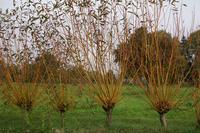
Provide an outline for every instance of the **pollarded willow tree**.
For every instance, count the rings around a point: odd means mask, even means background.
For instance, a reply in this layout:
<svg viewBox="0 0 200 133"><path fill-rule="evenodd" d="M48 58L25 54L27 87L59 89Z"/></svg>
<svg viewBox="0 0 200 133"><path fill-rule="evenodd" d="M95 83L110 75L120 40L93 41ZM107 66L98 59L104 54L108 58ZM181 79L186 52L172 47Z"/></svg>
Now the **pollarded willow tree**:
<svg viewBox="0 0 200 133"><path fill-rule="evenodd" d="M187 65L187 61L181 53L181 49L179 47L180 43L176 38L172 38L170 34L164 31L148 32L146 27L142 27L138 29L131 37L125 46L127 49L131 49L131 56L129 59L129 65L127 74L126 78L131 79L131 83L132 82L141 86L139 87L145 88L144 90L154 110L158 112L162 117L161 121L163 126L166 126L165 118L165 114L177 105L178 105L179 100L177 96L178 96L178 92L182 81L184 81L185 74L187 74L185 67ZM119 54L121 50L117 48L116 53L116 61L118 61ZM171 64L173 66L168 66ZM125 44L120 44L123 45ZM156 49L157 46L157 51Z"/></svg>
<svg viewBox="0 0 200 133"><path fill-rule="evenodd" d="M27 128L26 127L27 131L30 127L30 114L36 107L39 103L41 99L41 90L39 84L38 86L39 72L39 66L35 66L35 68L32 67L29 63L30 60L27 59L28 55L25 54L26 53L24 49L24 53L23 55L20 54L15 52L15 53L10 52L12 48L8 48L4 53L6 53L6 57L3 56L4 54L1 57L1 71L2 71L0 80L2 84L1 83L1 88L2 100L5 101L5 104L18 107L21 110L25 120ZM36 70L33 73L32 69ZM11 43L10 40L7 44Z"/></svg>
<svg viewBox="0 0 200 133"><path fill-rule="evenodd" d="M152 4L148 4L152 6L146 6L147 14L146 20L154 20L152 21L145 21L144 26L150 31L141 32L141 38L142 42L139 41L140 45L140 64L138 69L139 73L134 77L135 81L139 85L143 88L151 106L159 114L160 122L162 127L167 128L166 114L173 109L179 106L182 102L182 97L180 94L181 90L181 86L188 72L184 73L183 69L186 62L184 60L180 60L180 58L184 59L180 51L178 38L180 34L180 28L178 16L178 13L173 4L174 16L174 22L176 26L174 30L175 37L171 37L171 35L163 31L158 31L160 23L160 19L162 16L162 12L166 10L163 8L167 5L170 6L167 2L163 2L156 4L158 5ZM136 46L138 41L133 39L131 42L133 46L132 48L133 56L139 51L135 51ZM183 70L181 74L181 69ZM153 10L153 13L150 11Z"/></svg>
<svg viewBox="0 0 200 133"><path fill-rule="evenodd" d="M146 41L148 42L148 46L143 48L145 48L145 58L143 59L141 68L143 75L139 80L139 84L140 84L142 88L145 88L145 93L151 105L155 111L159 113L160 117L160 120L162 127L166 128L167 126L166 115L170 110L179 106L183 100L180 94L181 90L181 86L184 80L185 74L183 70L181 74L180 71L183 67L184 69L185 62L183 62L177 58L177 54L180 53L179 48L179 43L176 39L164 40L164 36L160 38L158 34L151 33L150 36L150 40ZM162 39L169 49L167 50L162 48L162 44L160 39Z"/></svg>
<svg viewBox="0 0 200 133"><path fill-rule="evenodd" d="M37 26L38 24L31 23L28 21L30 16L27 16L29 9L22 5L13 9L0 12L0 17L1 21L0 26L0 52L1 66L2 76L0 80L2 84L1 89L3 99L7 104L15 106L22 110L27 126L30 126L29 114L39 103L41 99L41 91L42 93L41 87L38 83L43 81L40 79L41 71L40 69L42 64L40 63L35 64L35 58L38 53L44 47L37 47L38 41L33 40L34 36L33 35L38 32L40 28Z"/></svg>

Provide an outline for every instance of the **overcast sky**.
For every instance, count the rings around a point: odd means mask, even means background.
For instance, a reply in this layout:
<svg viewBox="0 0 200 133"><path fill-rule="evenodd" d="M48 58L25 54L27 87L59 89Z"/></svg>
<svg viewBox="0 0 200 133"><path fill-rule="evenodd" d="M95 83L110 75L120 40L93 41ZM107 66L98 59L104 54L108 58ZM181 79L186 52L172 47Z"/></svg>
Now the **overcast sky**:
<svg viewBox="0 0 200 133"><path fill-rule="evenodd" d="M187 4L187 7L184 7L183 5L182 18L183 18L182 22L183 22L184 34L188 35L189 33L198 29L200 29L200 0L182 0L182 3ZM6 9L7 8L11 8L12 6L12 4L13 0L0 0L0 8ZM47 0L42 0L45 1L49 1ZM18 1L20 0L15 0ZM194 22L194 26L193 24Z"/></svg>
<svg viewBox="0 0 200 133"><path fill-rule="evenodd" d="M186 30L185 32L189 32L194 31L198 29L200 29L200 0L183 0L183 3L187 4L187 7L183 7L183 19L184 23L183 24ZM193 20L194 17L194 26L192 26Z"/></svg>

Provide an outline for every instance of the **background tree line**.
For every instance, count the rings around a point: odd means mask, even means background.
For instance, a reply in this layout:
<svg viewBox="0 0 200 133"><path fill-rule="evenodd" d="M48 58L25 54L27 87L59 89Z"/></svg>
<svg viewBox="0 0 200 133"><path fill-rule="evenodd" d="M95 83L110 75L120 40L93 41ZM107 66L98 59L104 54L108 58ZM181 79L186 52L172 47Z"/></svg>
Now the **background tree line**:
<svg viewBox="0 0 200 133"><path fill-rule="evenodd" d="M128 42L127 44L121 43L115 51L115 61L118 62L119 56L122 51L119 46L125 45L127 48L127 52L129 52L133 55L129 58L128 69L126 75L126 80L131 83L131 82L135 83L133 78L136 71L138 75L144 76L141 72L142 70L140 64L144 57L142 54L144 50L141 46L144 41L150 42L151 35L154 34L158 35L159 43L161 48L165 54L161 54L163 62L170 58L171 45L168 45L173 41L177 41L179 45L177 46L179 47L177 51L175 51L176 55L176 62L178 66L177 71L179 71L179 75L174 76L174 78L180 78L183 74L187 74L186 72L191 68L190 72L184 82L194 85L199 85L200 71L200 34L200 30L194 32L190 34L187 40L184 36L180 42L178 38L173 38L170 33L168 33L165 31L158 31L155 33L147 31L147 28L143 27L139 27L141 28L136 29L134 33L130 35ZM67 66L54 55L50 52L45 51L39 56L35 58L33 62L30 62L23 64L30 69L28 70L26 82L30 82L33 77L36 70L37 66L40 66L39 79L38 81L43 82L47 82L50 80L56 82L68 83L73 84L80 82L87 83L84 81L84 77L80 77L77 70L83 69L82 71L87 71L78 66ZM5 81L5 76L3 71L3 67L1 65L0 69L1 73L1 79ZM16 65L12 64L16 72L19 72L21 68ZM6 60L1 60L1 64L5 64L9 68L9 64L6 64ZM51 72L53 77L50 79L48 77L48 72ZM111 69L108 73L110 73L115 76ZM145 38L144 34L148 34L147 38ZM174 80L172 77L171 79L172 84Z"/></svg>

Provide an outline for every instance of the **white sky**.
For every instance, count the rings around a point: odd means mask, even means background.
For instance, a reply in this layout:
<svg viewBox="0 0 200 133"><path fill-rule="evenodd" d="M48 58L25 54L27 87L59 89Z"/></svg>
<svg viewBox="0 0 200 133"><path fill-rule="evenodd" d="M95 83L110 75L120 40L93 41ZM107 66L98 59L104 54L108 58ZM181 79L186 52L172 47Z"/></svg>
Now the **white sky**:
<svg viewBox="0 0 200 133"><path fill-rule="evenodd" d="M188 35L189 33L198 29L200 29L200 0L182 0L182 3L187 4L187 7L183 7L182 14L182 18L183 18L182 22L183 22L184 34ZM12 6L12 4L13 0L0 0L0 8L4 9L9 8L13 7ZM42 0L45 1L49 1L47 0ZM20 0L15 0L18 1Z"/></svg>
<svg viewBox="0 0 200 133"><path fill-rule="evenodd" d="M194 31L198 29L200 29L200 0L183 0L183 3L187 4L187 7L183 7L183 12L182 10L183 15L183 19L184 23L183 24L186 30L185 32L189 32ZM194 26L192 26L193 20L194 22ZM194 21L193 19L194 17Z"/></svg>

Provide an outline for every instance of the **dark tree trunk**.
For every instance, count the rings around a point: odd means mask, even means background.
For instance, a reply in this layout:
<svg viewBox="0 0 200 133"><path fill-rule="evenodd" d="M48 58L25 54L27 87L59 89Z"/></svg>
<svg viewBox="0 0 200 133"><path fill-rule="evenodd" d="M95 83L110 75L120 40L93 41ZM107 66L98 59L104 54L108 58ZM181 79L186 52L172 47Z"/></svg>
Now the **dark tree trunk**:
<svg viewBox="0 0 200 133"><path fill-rule="evenodd" d="M110 110L109 108L106 112L106 125L109 127L111 125L112 121L112 107Z"/></svg>
<svg viewBox="0 0 200 133"><path fill-rule="evenodd" d="M111 125L112 121L112 113L114 106L110 106L106 107L102 106L102 107L106 113L106 126L110 127L109 126Z"/></svg>
<svg viewBox="0 0 200 133"><path fill-rule="evenodd" d="M166 114L164 113L165 114L160 114L160 119L161 127L165 129L167 128Z"/></svg>
<svg viewBox="0 0 200 133"><path fill-rule="evenodd" d="M65 124L64 121L64 112L62 112L60 113L61 121L61 133L64 133Z"/></svg>

